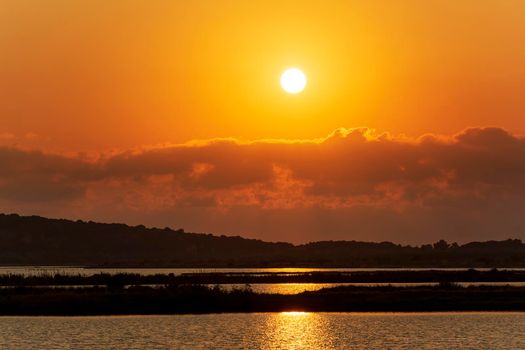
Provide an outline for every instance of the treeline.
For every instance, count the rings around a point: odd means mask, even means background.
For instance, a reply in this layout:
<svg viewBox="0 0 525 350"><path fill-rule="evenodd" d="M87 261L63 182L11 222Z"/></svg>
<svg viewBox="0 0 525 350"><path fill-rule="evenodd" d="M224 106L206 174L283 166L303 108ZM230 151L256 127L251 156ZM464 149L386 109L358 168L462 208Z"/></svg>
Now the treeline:
<svg viewBox="0 0 525 350"><path fill-rule="evenodd" d="M297 245L282 242L274 243L240 237L216 236L209 234L188 233L181 229L175 230L168 228L150 228L120 224L109 224L38 217L0 214L0 265L60 265L134 267L295 267L299 266L308 267L525 267L525 244L516 239L501 241L475 242L460 245L443 241L416 247L385 242L377 243L350 241L326 241Z"/></svg>

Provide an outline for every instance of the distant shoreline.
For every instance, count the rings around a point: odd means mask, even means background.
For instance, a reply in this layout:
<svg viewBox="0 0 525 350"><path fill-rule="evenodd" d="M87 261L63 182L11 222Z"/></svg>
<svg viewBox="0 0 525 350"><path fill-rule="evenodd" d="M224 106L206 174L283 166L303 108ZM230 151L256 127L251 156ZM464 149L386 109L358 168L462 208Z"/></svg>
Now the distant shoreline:
<svg viewBox="0 0 525 350"><path fill-rule="evenodd" d="M488 286L462 287L449 283L443 283L438 286L408 287L363 287L349 286L328 288L313 292L306 292L290 295L255 293L248 288L225 290L219 287L209 287L198 285L165 286L157 288L138 286L127 288L112 287L52 288L42 288L20 287L0 290L0 316L67 316L110 315L151 315L268 312L298 311L315 312L426 312L465 311L525 311L525 287Z"/></svg>
<svg viewBox="0 0 525 350"><path fill-rule="evenodd" d="M275 268L283 267L304 268L444 268L466 267L481 268L525 268L525 243L518 239L465 243L447 242L443 240L417 246L396 244L391 242L333 241L320 241L294 245L286 242L268 242L240 237L186 232L182 229L158 228L147 228L142 225L135 226L55 219L33 216L25 216L0 214L0 266L79 266L90 268Z"/></svg>

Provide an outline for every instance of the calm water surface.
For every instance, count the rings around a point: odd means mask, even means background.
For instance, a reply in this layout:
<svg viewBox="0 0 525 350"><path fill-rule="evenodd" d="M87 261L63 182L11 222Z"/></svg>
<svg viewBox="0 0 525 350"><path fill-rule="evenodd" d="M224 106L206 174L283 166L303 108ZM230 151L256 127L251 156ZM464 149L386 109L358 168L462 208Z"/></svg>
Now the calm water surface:
<svg viewBox="0 0 525 350"><path fill-rule="evenodd" d="M339 286L353 286L368 287L383 286L406 287L429 286L436 286L440 283L425 282L419 283L416 283L279 283L257 284L249 284L249 288L257 293L284 294L295 294L307 291L316 291L325 288L331 288ZM525 282L458 282L457 284L461 286L479 286L483 285L490 286L508 286L523 287L525 286ZM222 284L221 287L227 290L246 288L247 284ZM207 285L212 287L215 285Z"/></svg>
<svg viewBox="0 0 525 350"><path fill-rule="evenodd" d="M525 313L312 313L291 312L285 313L233 314L186 315L172 316L86 317L0 317L0 349L525 349Z"/></svg>
<svg viewBox="0 0 525 350"><path fill-rule="evenodd" d="M53 266L0 266L0 274L16 274L29 275L52 274L56 273L77 275L78 274L86 276L98 273L135 273L144 275L165 274L171 273L178 275L185 273L260 273L269 272L292 273L324 271L352 272L359 271L425 271L432 270L455 271L465 271L469 268L93 268L75 267ZM499 268L500 270L521 271L525 271L525 268ZM475 268L479 271L486 271L491 270L490 268Z"/></svg>

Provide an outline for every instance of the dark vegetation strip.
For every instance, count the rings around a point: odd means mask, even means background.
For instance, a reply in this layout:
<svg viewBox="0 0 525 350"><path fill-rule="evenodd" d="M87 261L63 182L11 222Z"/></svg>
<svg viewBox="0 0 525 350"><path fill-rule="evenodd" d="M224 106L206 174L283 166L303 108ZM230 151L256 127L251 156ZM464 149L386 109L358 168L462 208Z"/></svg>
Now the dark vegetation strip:
<svg viewBox="0 0 525 350"><path fill-rule="evenodd" d="M228 291L218 287L210 288L198 285L168 286L157 288L138 286L123 289L106 287L67 288L63 289L20 287L0 290L0 315L114 315L137 314L176 314L199 313L303 311L331 312L408 311L525 311L525 287L459 287L453 284L443 283L435 287L341 287L329 288L313 292L305 292L295 295L261 294L254 293L248 288Z"/></svg>
<svg viewBox="0 0 525 350"><path fill-rule="evenodd" d="M427 271L373 271L339 272L275 273L207 273L184 274L180 275L167 274L144 275L128 273L111 274L101 273L88 276L61 274L47 274L26 276L17 274L8 274L0 275L0 286L19 286L74 285L105 285L112 286L135 285L143 285L214 284L250 284L273 283L415 283L432 282L436 283L443 282L525 282L525 271L498 270L482 271L471 269L458 271L431 270Z"/></svg>

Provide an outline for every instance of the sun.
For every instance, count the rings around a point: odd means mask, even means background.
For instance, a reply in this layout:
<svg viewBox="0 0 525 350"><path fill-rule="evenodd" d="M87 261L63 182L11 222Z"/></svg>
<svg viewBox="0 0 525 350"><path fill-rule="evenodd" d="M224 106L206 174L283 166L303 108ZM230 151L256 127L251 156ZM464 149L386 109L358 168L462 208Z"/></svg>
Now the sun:
<svg viewBox="0 0 525 350"><path fill-rule="evenodd" d="M305 86L306 86L307 80L306 76L303 71L297 68L289 68L284 71L281 76L280 80L281 88L288 93L292 94L296 94L304 90Z"/></svg>

